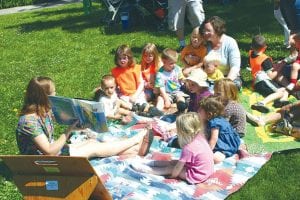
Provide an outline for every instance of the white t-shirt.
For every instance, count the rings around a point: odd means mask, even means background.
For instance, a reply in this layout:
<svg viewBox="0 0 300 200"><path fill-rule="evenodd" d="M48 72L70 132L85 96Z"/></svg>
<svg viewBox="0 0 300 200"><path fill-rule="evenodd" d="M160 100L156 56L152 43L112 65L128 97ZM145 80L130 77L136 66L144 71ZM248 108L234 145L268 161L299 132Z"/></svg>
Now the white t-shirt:
<svg viewBox="0 0 300 200"><path fill-rule="evenodd" d="M118 99L119 99L116 93L114 93L111 97L105 96L101 97L99 101L103 103L104 107L105 116L114 116L116 111L117 111L117 107L116 107Z"/></svg>

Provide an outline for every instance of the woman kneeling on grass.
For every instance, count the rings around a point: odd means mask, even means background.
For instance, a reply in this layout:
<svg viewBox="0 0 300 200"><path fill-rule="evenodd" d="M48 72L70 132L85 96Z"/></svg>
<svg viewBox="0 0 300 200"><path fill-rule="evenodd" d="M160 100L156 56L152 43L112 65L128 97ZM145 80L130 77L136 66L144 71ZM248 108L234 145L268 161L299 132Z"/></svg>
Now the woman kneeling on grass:
<svg viewBox="0 0 300 200"><path fill-rule="evenodd" d="M147 140L150 137L146 130L139 133L135 136L130 138L114 142L104 143L99 142L93 139L88 140L74 144L66 144L72 131L76 130L76 126L78 122L76 122L68 127L64 133L60 135L58 139L54 141L54 131L53 120L48 95L55 95L55 86L53 81L47 77L37 77L32 79L31 79L27 87L23 107L21 111L16 133L17 144L21 154L30 155L59 155L80 156L89 158L92 157L104 157L116 155L139 155L143 156L147 153L149 144ZM144 142L148 144L145 146Z"/></svg>

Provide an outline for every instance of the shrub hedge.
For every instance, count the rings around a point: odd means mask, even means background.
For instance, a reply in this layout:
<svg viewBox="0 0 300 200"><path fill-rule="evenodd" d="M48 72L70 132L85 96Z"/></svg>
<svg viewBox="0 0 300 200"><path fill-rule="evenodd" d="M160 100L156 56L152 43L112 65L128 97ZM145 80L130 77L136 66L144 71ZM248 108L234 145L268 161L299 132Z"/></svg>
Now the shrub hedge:
<svg viewBox="0 0 300 200"><path fill-rule="evenodd" d="M48 2L59 1L57 0L0 0L0 9L8 8L13 7L29 5Z"/></svg>

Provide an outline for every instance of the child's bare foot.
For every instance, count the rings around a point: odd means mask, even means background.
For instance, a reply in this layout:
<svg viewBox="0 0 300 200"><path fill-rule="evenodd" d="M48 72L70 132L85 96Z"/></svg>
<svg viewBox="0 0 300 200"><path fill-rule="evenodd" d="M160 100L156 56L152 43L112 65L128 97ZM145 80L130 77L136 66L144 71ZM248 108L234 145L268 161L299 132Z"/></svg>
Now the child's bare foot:
<svg viewBox="0 0 300 200"><path fill-rule="evenodd" d="M134 170L145 173L151 173L152 169L152 168L145 164L139 163L135 162L137 163L133 163L129 165L134 169Z"/></svg>
<svg viewBox="0 0 300 200"><path fill-rule="evenodd" d="M262 117L259 117L254 115L250 113L247 113L246 115L247 119L247 123L248 122L254 126L265 126L265 123Z"/></svg>
<svg viewBox="0 0 300 200"><path fill-rule="evenodd" d="M127 116L123 116L121 120L122 124L126 124L125 125L131 122L132 120L132 116L130 115L125 115Z"/></svg>

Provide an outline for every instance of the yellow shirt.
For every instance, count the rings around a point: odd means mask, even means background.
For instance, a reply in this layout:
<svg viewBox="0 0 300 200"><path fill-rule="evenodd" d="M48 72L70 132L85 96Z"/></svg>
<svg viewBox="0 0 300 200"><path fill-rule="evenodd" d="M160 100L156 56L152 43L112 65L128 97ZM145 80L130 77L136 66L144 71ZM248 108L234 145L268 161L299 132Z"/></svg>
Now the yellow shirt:
<svg viewBox="0 0 300 200"><path fill-rule="evenodd" d="M214 81L219 80L223 78L224 78L224 76L220 69L216 69L214 73L209 75L208 76L208 80L210 81Z"/></svg>

